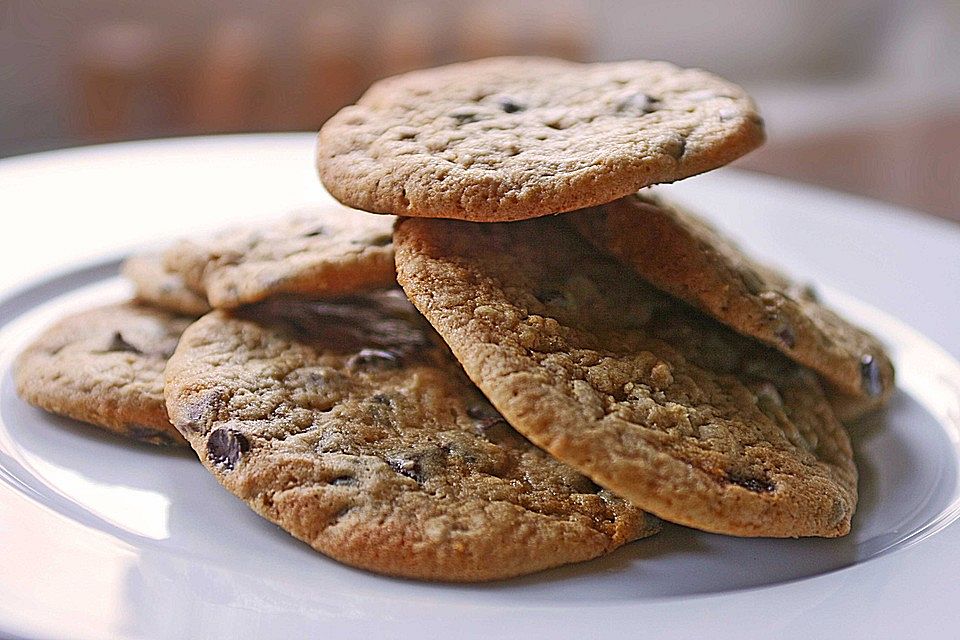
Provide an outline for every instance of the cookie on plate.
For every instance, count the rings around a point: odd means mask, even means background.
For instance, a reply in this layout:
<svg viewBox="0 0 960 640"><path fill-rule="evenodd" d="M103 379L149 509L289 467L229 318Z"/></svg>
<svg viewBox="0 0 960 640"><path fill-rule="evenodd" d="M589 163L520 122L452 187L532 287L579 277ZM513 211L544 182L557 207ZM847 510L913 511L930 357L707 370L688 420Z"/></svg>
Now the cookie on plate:
<svg viewBox="0 0 960 640"><path fill-rule="evenodd" d="M215 310L187 330L167 369L167 405L172 419L219 482L260 514L328 556L354 566L391 575L444 581L476 581L509 577L595 557L657 530L657 521L542 452L512 430L469 381L441 341L398 290L331 302L275 301L243 309L235 315Z"/></svg>
<svg viewBox="0 0 960 640"><path fill-rule="evenodd" d="M208 312L211 308L204 295L198 293L188 287L181 276L168 270L164 265L159 254L145 254L131 256L125 260L121 268L121 274L135 285L135 296L138 301L180 314L198 316Z"/></svg>
<svg viewBox="0 0 960 640"><path fill-rule="evenodd" d="M738 335L647 284L587 244L558 217L506 224L479 224L433 219L404 218L395 229L398 279L408 296L447 342L469 376L511 424L535 444L640 507L667 520L713 532L747 536L838 536L847 533L857 500L857 473L848 436L832 412L813 374L753 340Z"/></svg>
<svg viewBox="0 0 960 640"><path fill-rule="evenodd" d="M764 137L762 122L749 96L740 87L702 70L680 68L665 62L641 61L583 64L544 58L489 58L404 74L375 83L355 105L344 108L322 126L317 152L318 171L326 189L344 204L369 211L409 216L454 218L478 221L509 221L568 211L607 202L654 183L670 182L722 166L760 145Z"/></svg>
<svg viewBox="0 0 960 640"><path fill-rule="evenodd" d="M395 282L392 240L393 217L374 216L331 204L297 211L279 220L259 221L202 238L179 241L162 255L165 267L181 276L191 290L204 293L212 307L231 308L283 294L310 297L327 297L392 286Z"/></svg>
<svg viewBox="0 0 960 640"><path fill-rule="evenodd" d="M621 261L657 287L697 307L736 331L764 342L818 373L833 387L831 397L842 418L850 419L887 401L894 388L894 368L880 341L821 304L812 288L793 282L784 274L747 256L732 240L695 215L650 195L632 195L614 202L564 217L592 244Z"/></svg>
<svg viewBox="0 0 960 640"><path fill-rule="evenodd" d="M67 317L45 331L20 355L15 367L15 379L19 395L32 404L48 411L98 426L133 439L160 445L183 445L187 444L167 418L163 394L163 369L181 334L193 319L135 303L125 303L101 307Z"/></svg>

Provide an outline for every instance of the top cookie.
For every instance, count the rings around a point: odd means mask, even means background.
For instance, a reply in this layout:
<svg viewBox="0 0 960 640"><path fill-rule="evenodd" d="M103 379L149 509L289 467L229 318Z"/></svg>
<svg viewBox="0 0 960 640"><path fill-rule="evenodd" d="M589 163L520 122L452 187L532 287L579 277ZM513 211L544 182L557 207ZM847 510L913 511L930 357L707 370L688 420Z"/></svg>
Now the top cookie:
<svg viewBox="0 0 960 640"><path fill-rule="evenodd" d="M564 217L592 244L635 269L638 274L662 290L696 306L737 331L771 345L798 362L812 368L834 387L833 402L845 420L885 403L894 389L894 368L879 341L820 303L811 287L799 285L780 272L747 256L733 241L695 215L649 195L633 195L603 206Z"/></svg>
<svg viewBox="0 0 960 640"><path fill-rule="evenodd" d="M189 288L205 295L211 306L218 308L232 308L282 294L289 294L307 298L336 296L391 286L395 283L392 240L393 217L374 216L332 204L296 211L279 220L260 221L229 229L205 238L182 240L163 253L163 262L167 269L181 276Z"/></svg>
<svg viewBox="0 0 960 640"><path fill-rule="evenodd" d="M834 536L846 534L857 501L856 470L848 437L829 407L814 375L763 345L735 333L650 286L587 244L557 217L505 224L478 224L413 218L402 220L395 231L398 279L409 297L445 339L469 376L515 429L558 458L634 504L665 519L714 532L751 536Z"/></svg>
<svg viewBox="0 0 960 640"><path fill-rule="evenodd" d="M651 61L585 64L542 58L492 58L409 73L375 83L355 105L344 108L322 127L317 153L320 178L331 194L347 205L369 211L407 216L454 218L477 221L511 221L562 212L605 203L655 183L670 182L722 166L763 143L763 125L750 98L741 88L707 72Z"/></svg>

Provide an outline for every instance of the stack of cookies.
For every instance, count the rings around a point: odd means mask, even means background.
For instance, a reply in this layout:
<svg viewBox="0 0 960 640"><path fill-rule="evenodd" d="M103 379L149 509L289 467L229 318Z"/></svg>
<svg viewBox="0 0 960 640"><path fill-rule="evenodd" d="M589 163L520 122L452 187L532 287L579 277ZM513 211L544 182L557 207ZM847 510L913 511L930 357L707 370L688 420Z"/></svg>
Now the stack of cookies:
<svg viewBox="0 0 960 640"><path fill-rule="evenodd" d="M137 300L68 318L46 332L22 355L17 369L20 394L36 405L150 442L190 445L217 481L263 516L332 558L373 571L420 579L470 581L504 578L595 557L660 530L661 520L736 536L841 536L848 532L857 501L857 470L843 423L882 406L893 391L893 367L877 340L821 304L812 288L750 258L718 230L643 188L720 167L763 142L762 122L743 89L707 73L652 61L584 65L545 59L488 59L384 79L322 127L317 164L324 186L341 202L170 246L159 255L130 258L123 269L137 291Z"/></svg>

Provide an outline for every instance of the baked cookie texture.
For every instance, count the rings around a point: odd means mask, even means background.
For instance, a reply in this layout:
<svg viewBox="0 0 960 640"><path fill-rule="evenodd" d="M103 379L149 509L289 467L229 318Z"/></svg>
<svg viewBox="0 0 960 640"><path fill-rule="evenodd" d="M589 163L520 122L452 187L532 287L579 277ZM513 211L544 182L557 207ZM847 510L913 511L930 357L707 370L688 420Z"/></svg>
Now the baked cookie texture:
<svg viewBox="0 0 960 640"><path fill-rule="evenodd" d="M121 274L133 283L135 288L135 296L138 301L172 312L186 315L199 316L209 312L211 308L204 295L200 294L189 288L183 278L178 274L170 271L165 267L159 254L144 254L131 256L125 260L121 268Z"/></svg>
<svg viewBox="0 0 960 640"><path fill-rule="evenodd" d="M831 385L830 398L842 419L852 419L887 402L894 389L894 368L881 343L822 304L811 287L798 284L776 269L753 260L719 230L693 214L654 196L638 193L605 205L565 216L566 220L596 247L621 261L660 289L695 306L735 330L771 346L818 373Z"/></svg>
<svg viewBox="0 0 960 640"><path fill-rule="evenodd" d="M505 224L476 224L447 220L406 218L399 223L394 234L399 280L407 295L443 337L467 373L512 426L536 444L606 488L664 519L709 531L744 536L838 536L847 533L857 500L857 473L848 436L832 412L814 375L764 346L738 335L641 281L626 268L589 246L558 217Z"/></svg>
<svg viewBox="0 0 960 640"><path fill-rule="evenodd" d="M260 514L328 556L357 567L391 575L443 581L477 581L509 577L595 557L658 530L658 521L542 452L514 431L468 380L445 346L398 290L330 302L272 301L231 314L215 310L187 330L166 370L166 396L171 418L218 481Z"/></svg>
<svg viewBox="0 0 960 640"><path fill-rule="evenodd" d="M164 267L182 277L188 288L205 295L214 308L231 308L260 301L272 296L286 294L307 297L328 297L393 286L395 282L392 237L393 218L360 213L335 204L330 204L296 211L279 220L257 222L226 230L206 238L182 240L163 253Z"/></svg>
<svg viewBox="0 0 960 640"><path fill-rule="evenodd" d="M574 210L611 201L654 183L670 182L722 166L763 143L763 124L750 98L741 88L709 73L651 61L582 64L544 58L492 58L403 74L375 83L355 105L344 108L322 126L317 152L318 175L329 192L346 205L373 212L482 221L510 221Z"/></svg>
<svg viewBox="0 0 960 640"><path fill-rule="evenodd" d="M19 357L14 368L17 391L26 401L45 410L98 426L133 439L159 445L187 445L167 417L163 394L163 371L167 360L172 353L183 330L192 322L190 318L135 303L124 303L97 308L67 317L45 331Z"/></svg>

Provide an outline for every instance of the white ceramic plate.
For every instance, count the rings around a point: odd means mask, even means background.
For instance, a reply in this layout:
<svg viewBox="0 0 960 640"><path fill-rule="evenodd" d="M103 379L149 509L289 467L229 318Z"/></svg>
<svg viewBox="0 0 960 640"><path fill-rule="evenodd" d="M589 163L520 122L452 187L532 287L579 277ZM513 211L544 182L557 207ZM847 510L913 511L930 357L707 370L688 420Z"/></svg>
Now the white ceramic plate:
<svg viewBox="0 0 960 640"><path fill-rule="evenodd" d="M666 637L775 637L953 635L958 621L960 554L960 380L960 340L951 330L960 320L960 233L956 228L871 203L726 170L671 187L672 195L715 217L755 250L813 278L830 301L888 342L898 367L899 390L889 409L851 428L861 476L861 499L850 536L837 540L753 540L729 538L668 526L659 536L630 545L604 559L507 582L470 586L427 584L385 578L347 568L319 555L260 518L219 487L188 452L170 452L125 442L86 426L32 409L15 396L10 373L12 358L39 329L68 311L126 297L128 287L116 278L116 259L94 260L9 291L0 301L0 637L206 637L210 638L369 637L580 637L608 634ZM140 144L48 155L41 164L85 168L93 156L102 163L88 194L69 192L70 200L97 199L94 214L111 223L130 210L133 187L147 188L163 170L166 183L190 185L191 175L177 173L176 153L192 158L202 146L210 179L236 185L216 196L228 213L269 188L278 207L302 202L309 191L301 164L309 161L310 136L266 136ZM152 160L152 174L110 196L110 156L126 165ZM37 199L60 197L22 190L10 200L36 208L39 219L20 239L25 243L50 226ZM889 314L839 291L838 286L906 318L943 342L943 349ZM194 193L187 187L159 196L172 209L188 211ZM271 167L235 160L267 147L274 155ZM168 231L188 231L191 217L180 213ZM25 159L17 166L0 164L0 179L24 168ZM141 238L120 233L113 236L115 248ZM170 165L154 161L161 148Z"/></svg>

